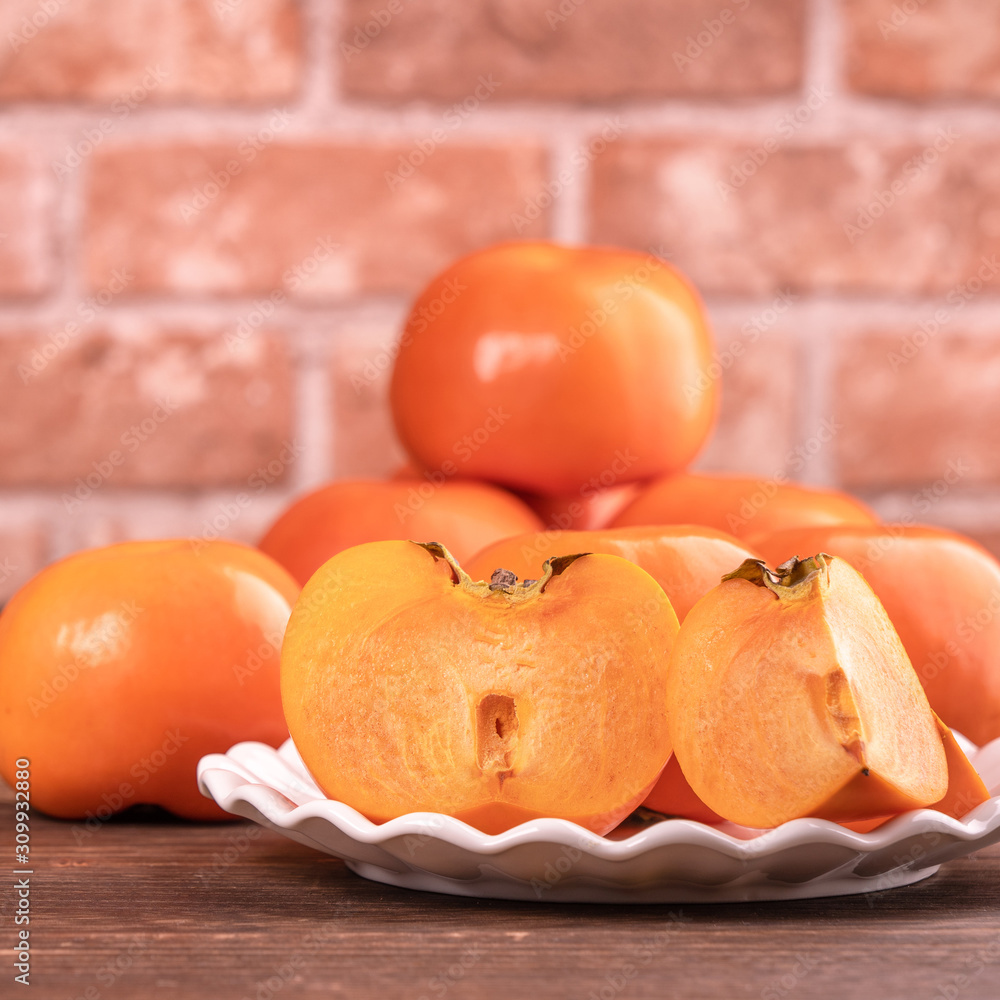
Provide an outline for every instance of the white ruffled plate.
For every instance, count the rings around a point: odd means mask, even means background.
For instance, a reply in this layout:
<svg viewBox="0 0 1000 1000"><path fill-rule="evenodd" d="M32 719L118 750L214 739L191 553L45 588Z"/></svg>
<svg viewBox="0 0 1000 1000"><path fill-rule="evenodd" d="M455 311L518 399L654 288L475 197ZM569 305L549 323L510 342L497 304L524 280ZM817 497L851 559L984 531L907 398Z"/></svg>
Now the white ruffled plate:
<svg viewBox="0 0 1000 1000"><path fill-rule="evenodd" d="M223 808L316 849L344 859L351 870L367 878L401 887L467 896L528 900L606 903L664 902L677 903L790 899L865 893L910 884L934 874L941 864L1000 841L1000 795L984 803L959 821L931 809L911 811L864 835L826 821L806 817L766 831L676 819L649 822L633 817L604 839L564 819L539 819L492 837L441 813L412 813L377 826L346 804L328 799L312 779L290 739L278 750L260 743L239 743L227 753L205 756L198 765L199 789ZM969 753L992 795L1000 790L1000 739Z"/></svg>

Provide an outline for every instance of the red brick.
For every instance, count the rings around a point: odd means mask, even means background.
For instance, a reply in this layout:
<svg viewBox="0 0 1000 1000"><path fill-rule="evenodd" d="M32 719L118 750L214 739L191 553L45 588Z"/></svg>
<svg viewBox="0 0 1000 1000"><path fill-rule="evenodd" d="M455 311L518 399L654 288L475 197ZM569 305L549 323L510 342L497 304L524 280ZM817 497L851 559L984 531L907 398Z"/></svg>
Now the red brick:
<svg viewBox="0 0 1000 1000"><path fill-rule="evenodd" d="M858 91L917 100L956 97L1000 97L1000 27L995 0L846 0L849 86Z"/></svg>
<svg viewBox="0 0 1000 1000"><path fill-rule="evenodd" d="M333 440L332 466L336 478L367 477L383 478L391 474L407 459L395 433L388 401L388 389L399 331L387 323L384 327L346 331L339 337L332 354L331 369Z"/></svg>
<svg viewBox="0 0 1000 1000"><path fill-rule="evenodd" d="M845 484L861 488L895 488L925 486L944 479L952 491L1000 480L1000 336L977 336L943 330L927 340L916 327L843 338L839 346L835 374L835 412L841 427L834 442L840 477Z"/></svg>
<svg viewBox="0 0 1000 1000"><path fill-rule="evenodd" d="M259 150L241 140L225 147L141 147L95 153L88 197L87 273L93 287L104 286L115 268L125 266L136 274L129 292L266 293L275 290L296 298L336 299L362 292L413 292L456 256L485 244L517 235L515 216L540 192L547 177L542 150L514 143L502 148L438 145L408 178L395 182L401 165L424 156L414 144L368 147L263 145ZM545 233L546 212L521 233L526 236Z"/></svg>
<svg viewBox="0 0 1000 1000"><path fill-rule="evenodd" d="M70 487L78 477L94 476L98 489L126 486L174 486L243 485L259 466L278 455L291 436L291 374L279 339L260 332L244 339L193 335L174 329L150 329L134 323L130 328L97 327L78 333L59 351L62 330L41 334L8 335L0 338L0 485Z"/></svg>
<svg viewBox="0 0 1000 1000"><path fill-rule="evenodd" d="M936 139L943 152L928 145L898 145L858 138L844 146L782 146L779 132L758 136L740 144L710 141L620 140L595 161L591 196L592 240L642 247L659 245L704 291L761 295L781 288L904 293L943 293L975 273L983 257L1000 252L1000 144L974 141L942 130ZM750 178L734 187L743 163ZM778 142L778 148L768 156L765 141ZM761 166L754 166L749 152L757 151ZM876 199L892 202L886 211ZM864 215L873 204L872 218Z"/></svg>
<svg viewBox="0 0 1000 1000"><path fill-rule="evenodd" d="M488 75L499 84L492 101L531 98L586 101L679 95L742 95L780 92L795 88L802 75L804 0L591 0L441 0L413 5L404 0L348 0L342 24L340 49L343 86L350 96L369 98L461 100L474 94L481 75ZM397 12L382 27L372 12L390 13L395 3Z"/></svg>
<svg viewBox="0 0 1000 1000"><path fill-rule="evenodd" d="M45 535L41 526L37 524L14 524L12 517L4 516L4 526L0 531L0 604L7 601L18 589L40 570L46 561L47 549Z"/></svg>
<svg viewBox="0 0 1000 1000"><path fill-rule="evenodd" d="M26 151L16 151L8 148L0 152L0 296L32 296L44 291L51 282L51 219L53 203L52 176L39 156Z"/></svg>
<svg viewBox="0 0 1000 1000"><path fill-rule="evenodd" d="M224 102L258 101L293 96L300 77L302 29L299 5L291 0L142 0L50 0L51 16L41 2L21 4L21 12L6 17L5 34L11 48L0 65L0 99L69 99L113 103L116 114L132 112L131 103L179 101L192 98Z"/></svg>
<svg viewBox="0 0 1000 1000"><path fill-rule="evenodd" d="M797 354L794 343L782 330L768 330L762 334L752 327L721 327L716 329L716 363L704 374L720 376L722 390L719 420L709 444L699 457L697 468L706 471L724 471L771 477L786 472L795 442L795 420L797 413Z"/></svg>

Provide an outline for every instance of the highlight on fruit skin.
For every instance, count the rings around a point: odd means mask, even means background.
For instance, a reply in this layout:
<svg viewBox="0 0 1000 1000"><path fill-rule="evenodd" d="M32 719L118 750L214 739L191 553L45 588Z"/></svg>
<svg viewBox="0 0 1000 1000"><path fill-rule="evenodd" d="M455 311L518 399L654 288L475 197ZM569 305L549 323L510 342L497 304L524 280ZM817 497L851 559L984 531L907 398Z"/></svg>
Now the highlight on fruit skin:
<svg viewBox="0 0 1000 1000"><path fill-rule="evenodd" d="M752 547L762 538L782 529L811 525L840 524L874 525L879 522L874 513L857 499L839 491L811 487L788 481L780 482L740 476L683 473L655 480L612 521L610 527L668 524L701 524L729 533Z"/></svg>
<svg viewBox="0 0 1000 1000"><path fill-rule="evenodd" d="M195 773L199 758L249 739L279 746L289 736L280 705L278 660L283 631L300 587L279 564L254 548L234 542L172 539L126 542L75 553L43 569L10 600L0 617L0 774L13 785L16 758L31 759L31 807L65 819L102 818L136 804L155 804L192 821L233 819L214 802L199 794Z"/></svg>
<svg viewBox="0 0 1000 1000"><path fill-rule="evenodd" d="M799 817L811 816L841 822L872 820L920 807L948 808L950 802L967 811L989 796L965 755L955 756L947 744L950 734L934 715L889 618L866 582L845 560L820 554L804 560L792 560L771 572L761 560L747 560L695 606L685 620L673 649L667 686L667 712L676 759L695 794L709 808L732 822L765 829Z"/></svg>
<svg viewBox="0 0 1000 1000"><path fill-rule="evenodd" d="M785 530L760 540L757 547L772 566L798 553L822 550L845 559L861 573L877 595L899 635L931 705L942 720L981 746L1000 736L1000 563L979 544L961 534L932 526L895 524L880 526L825 526Z"/></svg>
<svg viewBox="0 0 1000 1000"><path fill-rule="evenodd" d="M440 472L432 478L398 478L388 481L364 480L341 480L322 487L294 501L273 523L257 546L287 569L303 585L324 562L343 549L366 542L415 537L440 538L461 561L494 540L542 528L538 516L517 496L492 484L450 479Z"/></svg>
<svg viewBox="0 0 1000 1000"><path fill-rule="evenodd" d="M376 823L421 810L447 814L493 834L535 817L564 817L601 835L614 827L643 800L671 753L664 703L668 659L679 624L663 591L646 572L622 558L603 554L567 555L548 561L539 580L517 582L512 574L496 573L492 582L474 582L440 544L386 541L351 547L331 559L310 579L291 615L282 652L281 690L288 727L304 762L327 795L350 805Z"/></svg>
<svg viewBox="0 0 1000 1000"><path fill-rule="evenodd" d="M688 467L707 439L717 418L718 381L698 382L714 358L706 308L686 276L655 255L617 247L573 246L536 240L506 242L478 250L456 261L430 281L414 303L401 339L390 385L390 404L399 440L418 465L438 469L468 442L461 464L462 476L500 483L513 490L549 497L571 496L614 473L616 484L644 480Z"/></svg>
<svg viewBox="0 0 1000 1000"><path fill-rule="evenodd" d="M681 622L698 600L718 583L722 575L746 559L756 557L756 553L732 536L708 527L693 525L640 526L589 531L556 530L516 535L493 543L474 555L466 566L472 577L488 577L496 567L503 566L523 577L538 577L545 559L573 551L602 552L623 557L646 570L662 587Z"/></svg>

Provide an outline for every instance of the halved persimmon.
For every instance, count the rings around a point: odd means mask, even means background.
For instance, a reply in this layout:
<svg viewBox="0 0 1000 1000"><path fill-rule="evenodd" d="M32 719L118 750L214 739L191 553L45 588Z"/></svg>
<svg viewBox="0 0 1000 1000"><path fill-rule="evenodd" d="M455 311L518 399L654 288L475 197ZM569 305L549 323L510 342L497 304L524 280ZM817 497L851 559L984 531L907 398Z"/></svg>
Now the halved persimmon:
<svg viewBox="0 0 1000 1000"><path fill-rule="evenodd" d="M511 573L498 573L492 583L474 583L440 544L387 541L356 546L333 557L310 579L292 613L282 651L282 699L289 728L304 761L324 791L378 823L417 810L445 813L493 834L541 815L569 819L601 834L613 828L645 797L671 753L664 709L667 663L679 624L667 598L650 575L622 558L603 554L563 557L549 561L537 581L517 583Z"/></svg>
<svg viewBox="0 0 1000 1000"><path fill-rule="evenodd" d="M513 536L491 544L473 556L466 568L473 579L488 579L496 568L503 567L524 578L538 578L545 560L554 556L581 551L606 553L623 557L646 570L662 587L681 622L698 600L721 581L722 576L736 568L747 558L754 558L756 554L730 535L699 525L664 525L666 526L617 528L594 531L544 531Z"/></svg>
<svg viewBox="0 0 1000 1000"><path fill-rule="evenodd" d="M802 561L792 560L772 573L760 560L749 560L698 603L684 622L672 656L667 688L667 712L677 760L693 791L707 806L729 820L751 827L772 827L797 817L812 816L842 822L865 821L948 800L951 761L943 734L888 616L862 577L845 560L821 554ZM955 780L966 785L966 798L983 802L988 794L970 765Z"/></svg>

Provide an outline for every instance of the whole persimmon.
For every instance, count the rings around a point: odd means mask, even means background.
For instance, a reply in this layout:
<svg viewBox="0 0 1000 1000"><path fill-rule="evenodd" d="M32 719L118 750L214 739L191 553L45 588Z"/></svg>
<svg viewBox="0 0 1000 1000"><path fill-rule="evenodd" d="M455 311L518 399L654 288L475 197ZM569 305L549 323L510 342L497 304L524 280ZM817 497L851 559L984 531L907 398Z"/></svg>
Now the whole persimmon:
<svg viewBox="0 0 1000 1000"><path fill-rule="evenodd" d="M288 737L279 701L279 654L284 629L299 587L277 563L251 547L225 541L166 540L125 543L77 553L42 570L11 599L0 619L0 773L13 784L16 759L29 760L32 806L51 815L97 822L124 808L141 803L157 805L188 819L224 819L228 815L198 792L196 763L206 753L223 752L238 741L255 740L277 746Z"/></svg>
<svg viewBox="0 0 1000 1000"><path fill-rule="evenodd" d="M586 489L574 495L552 497L529 494L522 494L522 498L538 515L547 529L568 530L597 530L605 527L642 491L639 483L628 483L621 485L592 490Z"/></svg>
<svg viewBox="0 0 1000 1000"><path fill-rule="evenodd" d="M842 492L811 487L787 481L763 480L750 477L686 473L662 478L651 484L610 523L612 528L639 525L700 523L728 533L753 546L760 539L782 529L812 525L839 524L871 525L879 523L875 514L859 501Z"/></svg>
<svg viewBox="0 0 1000 1000"><path fill-rule="evenodd" d="M862 576L844 560L821 553L803 560L791 560L772 572L759 560L748 560L696 604L683 623L671 658L667 687L667 713L677 761L694 794L714 812L735 823L765 829L805 815L842 822L875 820L913 808L930 807L961 815L988 798L988 792L948 730L934 714L887 614Z"/></svg>
<svg viewBox="0 0 1000 1000"><path fill-rule="evenodd" d="M423 478L385 481L347 480L331 483L295 501L277 519L259 543L259 548L280 563L302 584L327 560L345 548L366 542L397 539L426 538L441 540L458 559L465 559L484 546L509 535L539 530L542 524L536 514L520 499L503 489L485 483L441 480L436 482Z"/></svg>
<svg viewBox="0 0 1000 1000"><path fill-rule="evenodd" d="M569 555L547 562L539 579L517 583L514 574L500 571L490 583L472 581L445 549L433 543L386 541L355 546L334 556L309 580L291 615L282 652L281 693L290 732L305 764L324 791L378 823L420 810L447 814L493 834L542 815L570 820L601 834L613 828L645 797L671 753L664 704L668 658L679 624L660 586L638 566L612 555Z"/></svg>
<svg viewBox="0 0 1000 1000"><path fill-rule="evenodd" d="M468 561L466 569L474 579L489 579L494 570L500 567L510 570L521 578L538 578L546 559L572 552L592 552L616 555L635 563L651 575L663 589L681 622L702 596L719 584L723 576L756 554L730 535L699 525L665 525L649 527L616 528L591 531L546 531L509 537L486 547Z"/></svg>
<svg viewBox="0 0 1000 1000"><path fill-rule="evenodd" d="M693 286L673 266L652 255L613 247L570 247L547 242L510 242L484 249L457 261L430 282L415 302L403 332L391 382L390 399L399 439L421 467L436 471L457 460L463 476L500 483L512 489L545 496L573 496L590 483L614 476L617 483L643 480L686 468L708 437L716 416L717 384L701 377L712 361L712 345L704 308Z"/></svg>
<svg viewBox="0 0 1000 1000"><path fill-rule="evenodd" d="M1000 562L973 540L945 529L921 525L842 526L817 527L783 531L761 540L758 547L772 565L803 552L822 550L846 560L864 576L884 607L896 629L932 706L943 721L980 745L1000 736Z"/></svg>

